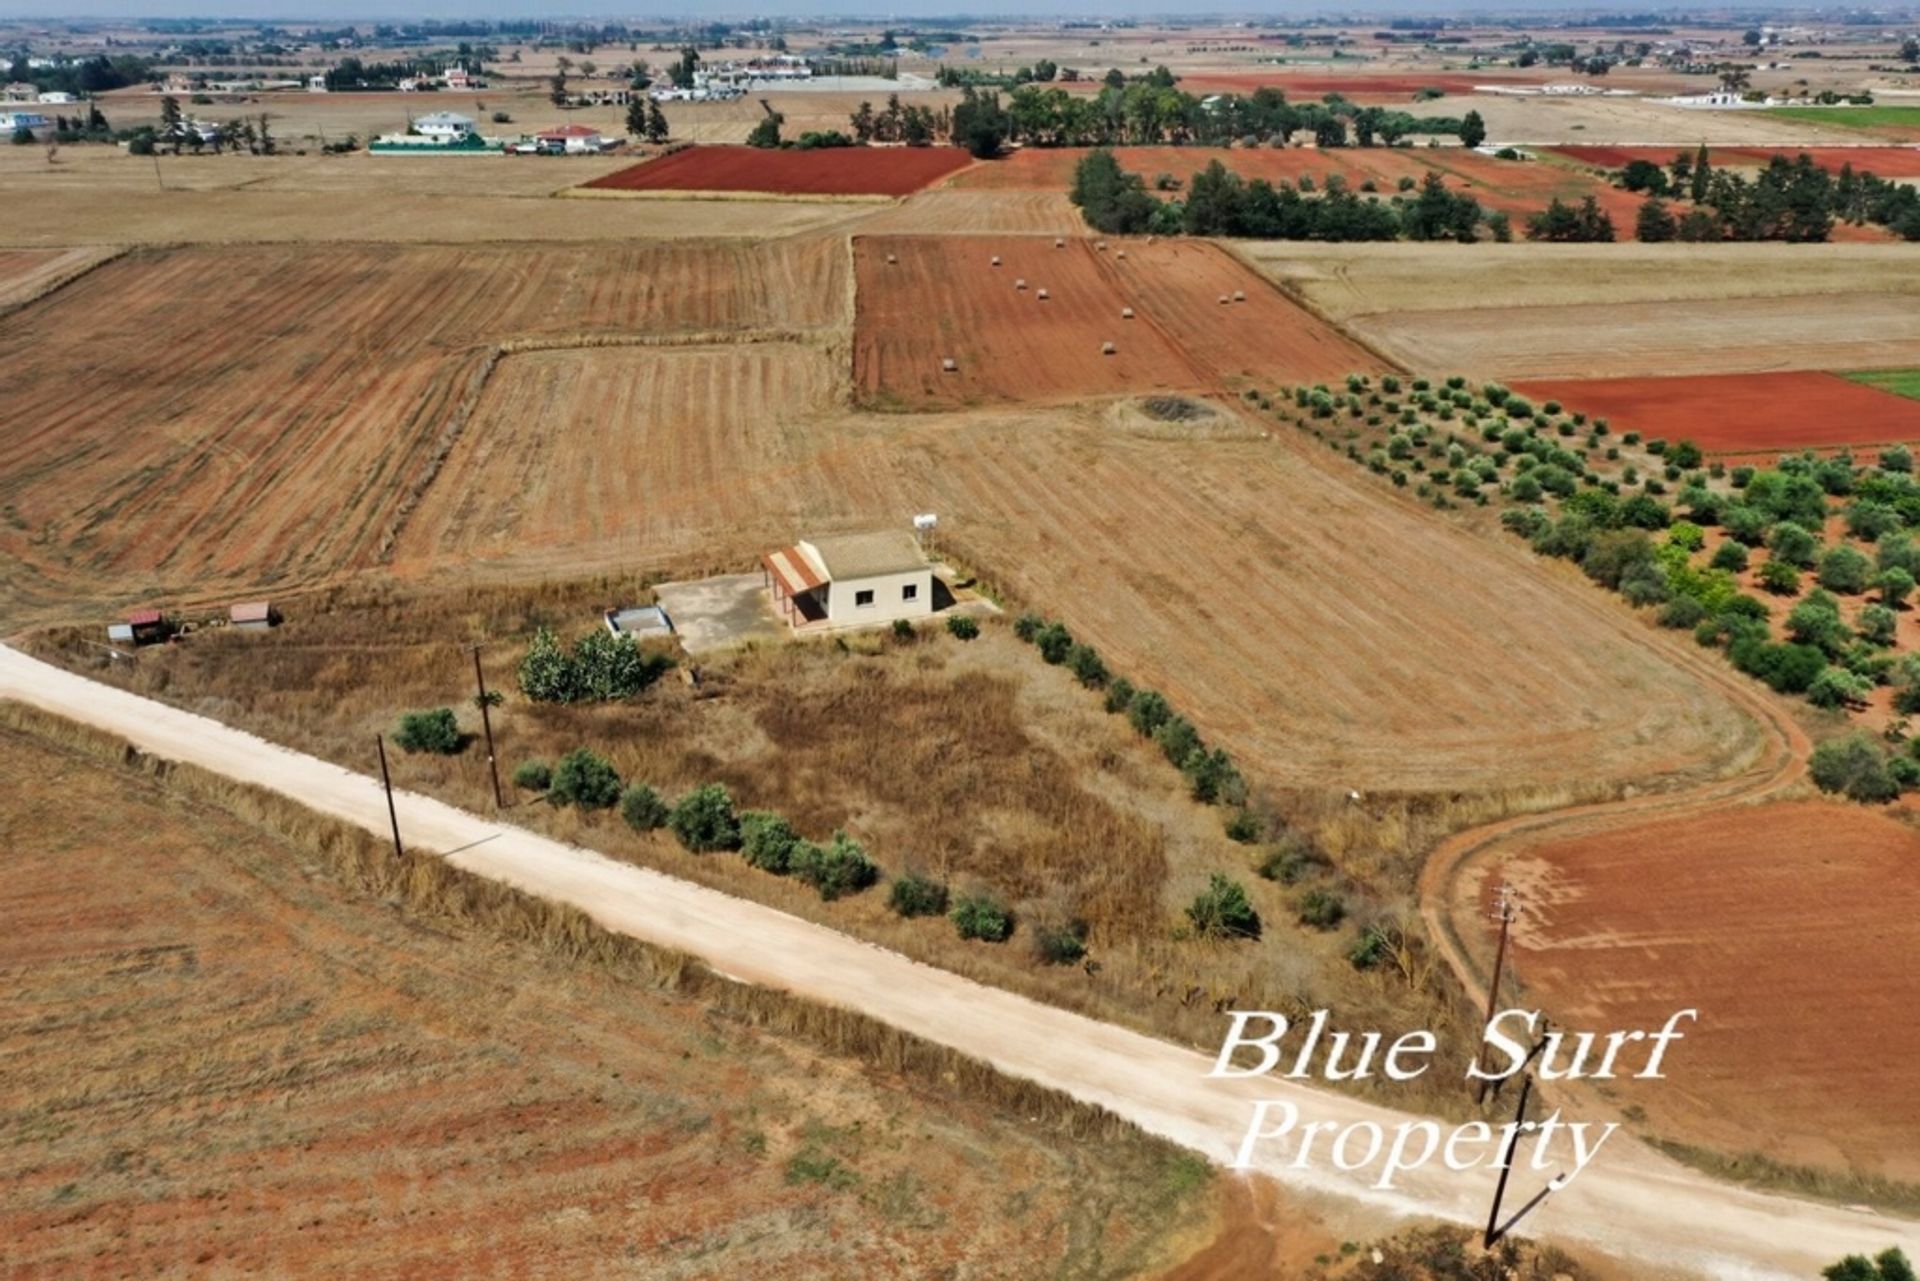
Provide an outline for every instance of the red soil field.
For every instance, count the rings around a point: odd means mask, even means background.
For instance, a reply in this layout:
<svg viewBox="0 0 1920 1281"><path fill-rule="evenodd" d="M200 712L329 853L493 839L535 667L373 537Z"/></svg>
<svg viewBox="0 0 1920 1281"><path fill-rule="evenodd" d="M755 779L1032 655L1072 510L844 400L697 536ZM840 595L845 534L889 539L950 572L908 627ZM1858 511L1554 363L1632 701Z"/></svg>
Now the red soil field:
<svg viewBox="0 0 1920 1281"><path fill-rule="evenodd" d="M1690 439L1709 452L1761 452L1920 440L1920 402L1820 371L1691 376L1687 377L1528 381L1514 384L1514 389L1537 402L1553 399L1590 416L1607 418L1613 432L1637 431L1647 438Z"/></svg>
<svg viewBox="0 0 1920 1281"><path fill-rule="evenodd" d="M1204 241L1112 241L1102 253L1091 240L1068 239L1063 247L1034 237L862 237L855 244L857 295L854 376L861 397L881 407L946 407L1015 401L1054 400L1171 390L1214 391L1236 380L1319 381L1381 367L1378 359L1299 307L1228 254ZM944 358L956 359L958 370L943 372ZM1108 340L1118 346L1115 355L1101 353ZM1220 302L1238 291L1245 301Z"/></svg>
<svg viewBox="0 0 1920 1281"><path fill-rule="evenodd" d="M1871 172L1883 178L1920 177L1920 147L1874 146L1870 147L1717 147L1708 149L1711 163L1728 167L1763 167L1777 154L1791 160L1804 152L1823 168L1835 171L1850 163L1856 172ZM1667 146L1565 146L1553 148L1555 152L1585 164L1617 169L1639 158L1665 167L1682 150L1691 154L1695 148Z"/></svg>
<svg viewBox="0 0 1920 1281"><path fill-rule="evenodd" d="M1920 834L1878 813L1839 803L1793 802L1734 809L1583 836L1535 847L1506 868L1527 905L1516 936L1515 973L1549 1014L1587 1031L1657 1027L1676 1009L1697 1007L1700 1017L1667 1057L1666 1081L1620 1083L1613 1102L1646 1108L1648 1133L1738 1153L1759 1149L1778 1160L1860 1170L1907 1181L1920 1180L1920 1024L1913 1019L1915 950L1920 947Z"/></svg>
<svg viewBox="0 0 1920 1281"><path fill-rule="evenodd" d="M682 191L755 192L779 195L869 195L904 196L927 186L974 163L971 156L961 147L866 147L795 150L772 150L741 146L694 146L588 182L587 188L627 191Z"/></svg>

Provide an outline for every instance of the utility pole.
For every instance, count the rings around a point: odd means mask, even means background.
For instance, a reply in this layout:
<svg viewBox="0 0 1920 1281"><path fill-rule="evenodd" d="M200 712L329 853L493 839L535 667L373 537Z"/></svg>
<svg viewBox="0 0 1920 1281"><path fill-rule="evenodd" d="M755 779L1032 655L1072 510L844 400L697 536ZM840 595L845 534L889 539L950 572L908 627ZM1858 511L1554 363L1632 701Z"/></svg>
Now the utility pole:
<svg viewBox="0 0 1920 1281"><path fill-rule="evenodd" d="M397 813L394 802L386 754L384 750L384 737L376 733L376 742L383 786L385 790L395 852L397 860L404 860L404 853L397 821Z"/></svg>
<svg viewBox="0 0 1920 1281"><path fill-rule="evenodd" d="M1513 1163L1518 1151L1521 1135L1528 1126L1525 1117L1533 1080L1528 1065L1546 1046L1551 1023L1543 1017L1540 1024L1541 1033L1521 1067L1522 1085L1515 1114L1513 1133L1503 1152L1499 1174L1483 1239L1483 1249L1489 1249L1520 1221L1559 1187L1558 1175L1504 1225L1498 1221Z"/></svg>
<svg viewBox="0 0 1920 1281"><path fill-rule="evenodd" d="M1484 1069L1484 1055L1486 1044L1486 1029L1495 1016L1508 948L1511 924L1520 910L1510 887L1503 885L1500 890L1496 914L1500 927L1495 963L1489 986L1486 1014L1482 1024L1483 1037L1476 1054L1475 1065ZM1475 1098L1476 1104L1484 1102L1490 1083L1483 1078L1477 1081Z"/></svg>
<svg viewBox="0 0 1920 1281"><path fill-rule="evenodd" d="M480 656L481 645L474 645L472 650L478 693L478 702L483 722L483 727L487 751L487 757L496 809L504 809L504 804L498 774L494 741L491 729L488 692L485 685Z"/></svg>

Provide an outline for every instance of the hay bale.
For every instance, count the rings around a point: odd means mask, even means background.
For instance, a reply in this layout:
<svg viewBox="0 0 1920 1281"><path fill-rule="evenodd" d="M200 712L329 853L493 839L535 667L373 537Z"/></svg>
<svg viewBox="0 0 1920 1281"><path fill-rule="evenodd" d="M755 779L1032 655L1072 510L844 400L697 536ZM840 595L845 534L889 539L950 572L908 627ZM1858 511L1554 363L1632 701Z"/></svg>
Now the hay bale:
<svg viewBox="0 0 1920 1281"><path fill-rule="evenodd" d="M991 266L995 267L999 267L1002 261L1000 256L996 255L991 258Z"/></svg>
<svg viewBox="0 0 1920 1281"><path fill-rule="evenodd" d="M1107 247L1106 243L1103 241L1097 241L1095 245L1096 252L1105 252Z"/></svg>
<svg viewBox="0 0 1920 1281"><path fill-rule="evenodd" d="M1246 295L1244 291L1236 290L1233 295L1233 301L1236 303L1242 303L1246 301Z"/></svg>
<svg viewBox="0 0 1920 1281"><path fill-rule="evenodd" d="M1218 300L1220 304L1225 305L1229 304L1232 301L1229 295L1224 293L1220 295Z"/></svg>
<svg viewBox="0 0 1920 1281"><path fill-rule="evenodd" d="M1057 237L1054 243L1056 249L1064 248L1066 243L1064 238Z"/></svg>
<svg viewBox="0 0 1920 1281"><path fill-rule="evenodd" d="M892 253L886 254L886 260L887 264L892 265L897 263L897 256Z"/></svg>
<svg viewBox="0 0 1920 1281"><path fill-rule="evenodd" d="M1124 320L1130 320L1134 319L1135 315L1134 309L1130 307L1124 307L1122 311L1121 315Z"/></svg>
<svg viewBox="0 0 1920 1281"><path fill-rule="evenodd" d="M1126 252L1124 249L1116 250L1115 259L1126 259Z"/></svg>
<svg viewBox="0 0 1920 1281"><path fill-rule="evenodd" d="M1102 354L1110 356L1116 354L1116 345L1110 341L1102 343Z"/></svg>
<svg viewBox="0 0 1920 1281"><path fill-rule="evenodd" d="M1015 284L1016 290L1023 291L1027 289L1027 282L1025 278L1017 278Z"/></svg>
<svg viewBox="0 0 1920 1281"><path fill-rule="evenodd" d="M950 373L957 372L957 362L954 358L948 357L942 359L942 368L944 372Z"/></svg>
<svg viewBox="0 0 1920 1281"><path fill-rule="evenodd" d="M1037 299L1042 301L1049 299L1049 291L1043 287L1037 290Z"/></svg>

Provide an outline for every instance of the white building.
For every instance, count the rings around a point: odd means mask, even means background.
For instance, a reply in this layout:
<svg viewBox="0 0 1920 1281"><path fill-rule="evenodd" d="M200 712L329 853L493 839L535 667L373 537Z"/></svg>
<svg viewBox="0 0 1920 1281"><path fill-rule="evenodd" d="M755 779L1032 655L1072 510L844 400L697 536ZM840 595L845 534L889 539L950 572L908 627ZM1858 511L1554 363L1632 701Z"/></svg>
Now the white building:
<svg viewBox="0 0 1920 1281"><path fill-rule="evenodd" d="M0 111L0 134L10 139L22 129L28 130L38 139L43 139L52 133L53 125L51 118L39 112L15 110L11 111Z"/></svg>
<svg viewBox="0 0 1920 1281"><path fill-rule="evenodd" d="M543 151L570 154L595 153L605 149L602 132L589 126L575 123L539 132L535 137L538 148Z"/></svg>
<svg viewBox="0 0 1920 1281"><path fill-rule="evenodd" d="M777 611L797 630L809 628L836 629L930 616L934 608L934 577L932 567L915 536L906 530L882 530L805 540L762 556L762 569Z"/></svg>
<svg viewBox="0 0 1920 1281"><path fill-rule="evenodd" d="M458 142L474 134L475 122L472 118L452 112L434 112L416 119L413 123L414 130L424 137L442 142Z"/></svg>

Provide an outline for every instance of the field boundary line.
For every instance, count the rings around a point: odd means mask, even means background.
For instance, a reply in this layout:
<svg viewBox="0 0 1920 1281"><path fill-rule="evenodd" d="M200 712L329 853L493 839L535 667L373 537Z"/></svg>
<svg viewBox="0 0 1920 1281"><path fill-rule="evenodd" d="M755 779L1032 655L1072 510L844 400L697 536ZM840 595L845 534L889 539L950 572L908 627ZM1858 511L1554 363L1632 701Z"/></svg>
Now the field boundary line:
<svg viewBox="0 0 1920 1281"><path fill-rule="evenodd" d="M1258 261L1242 251L1234 241L1211 238L1208 242L1222 249L1259 280L1263 281L1285 299L1382 362L1388 371L1404 375L1412 373L1412 367L1370 338L1356 332L1315 302L1291 282L1265 269Z"/></svg>
<svg viewBox="0 0 1920 1281"><path fill-rule="evenodd" d="M4 319L45 300L104 266L127 256L141 246L122 244L109 247L108 251L78 267L65 275L58 276L31 295L0 306L0 319ZM93 247L83 245L69 247L78 250L85 250Z"/></svg>

